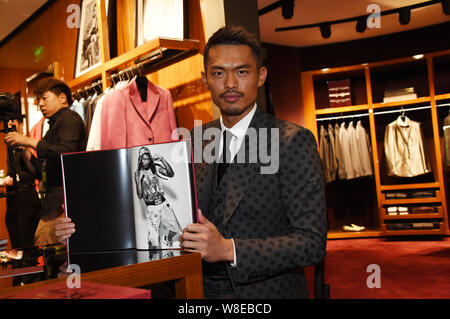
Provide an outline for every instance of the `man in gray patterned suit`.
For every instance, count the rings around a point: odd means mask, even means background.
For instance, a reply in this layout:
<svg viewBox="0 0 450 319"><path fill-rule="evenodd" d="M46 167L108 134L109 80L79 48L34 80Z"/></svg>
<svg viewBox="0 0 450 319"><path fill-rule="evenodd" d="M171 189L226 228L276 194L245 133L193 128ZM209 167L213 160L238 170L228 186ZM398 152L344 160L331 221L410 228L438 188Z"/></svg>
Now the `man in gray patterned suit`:
<svg viewBox="0 0 450 319"><path fill-rule="evenodd" d="M325 255L326 241L326 212L324 194L324 183L315 138L311 132L295 124L280 120L261 111L256 104L258 87L263 86L268 70L261 64L259 44L255 37L239 27L225 26L212 35L205 48L203 81L211 93L214 102L221 110L221 119L193 129L194 158L204 157L212 142L219 151L218 163L202 160L195 164L199 214L199 222L186 226L180 239L181 247L187 250L201 252L203 263L205 297L212 298L308 298L308 292L303 267L322 261ZM269 163L259 158L252 162L252 155L263 155L260 148L271 149L271 161L278 161L277 170L270 173L262 173ZM210 129L220 130L218 138L212 141L203 138ZM248 139L248 132L256 132L257 141ZM231 164L222 163L224 157L235 159ZM199 136L202 140L200 150L196 147Z"/></svg>
<svg viewBox="0 0 450 319"><path fill-rule="evenodd" d="M315 138L309 130L266 114L256 106L258 87L263 86L268 70L261 65L259 44L255 37L239 27L226 26L218 31L209 39L204 52L205 72L201 75L222 115L220 119L194 129L192 133L194 149L195 173L199 211L199 222L187 226L180 237L180 246L189 251L200 252L203 260L204 290L206 298L309 298L303 267L318 263L324 259L326 246L326 213L324 193L324 181ZM55 226L58 239L63 242L75 232L75 225L67 219L63 219ZM204 159L204 150L211 149L210 143L214 143L212 149L219 149L218 163ZM204 137L214 130L219 132L218 138L212 141ZM262 154L271 149L271 159L277 165L267 162ZM251 140L249 132L256 132L257 141ZM235 160L230 164L222 163L229 162L230 158ZM256 153L258 158L253 160Z"/></svg>

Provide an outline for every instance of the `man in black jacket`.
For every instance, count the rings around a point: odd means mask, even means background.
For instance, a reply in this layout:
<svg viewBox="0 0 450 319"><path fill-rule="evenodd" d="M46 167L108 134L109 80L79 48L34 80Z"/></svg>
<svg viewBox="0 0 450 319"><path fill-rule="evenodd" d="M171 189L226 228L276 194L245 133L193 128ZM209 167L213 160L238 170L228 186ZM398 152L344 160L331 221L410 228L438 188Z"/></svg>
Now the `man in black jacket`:
<svg viewBox="0 0 450 319"><path fill-rule="evenodd" d="M84 122L79 115L68 108L72 103L71 92L67 84L60 80L51 77L40 80L37 84L34 91L40 109L45 118L49 120L49 129L41 141L19 134L16 132L11 132L5 135L5 140L8 145L30 147L36 150L38 158L32 157L32 162L45 185L45 197L42 208L40 212L40 220L36 234L36 244L51 244L57 242L54 234L52 222L62 213L63 195L60 155L64 153L81 151L85 150L87 138Z"/></svg>

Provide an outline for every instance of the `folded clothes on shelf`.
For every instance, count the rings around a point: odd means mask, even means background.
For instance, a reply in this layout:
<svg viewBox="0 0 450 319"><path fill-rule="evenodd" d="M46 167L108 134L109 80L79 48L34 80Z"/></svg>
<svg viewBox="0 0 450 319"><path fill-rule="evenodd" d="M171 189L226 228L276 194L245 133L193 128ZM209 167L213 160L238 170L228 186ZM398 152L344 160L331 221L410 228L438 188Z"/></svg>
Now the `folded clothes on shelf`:
<svg viewBox="0 0 450 319"><path fill-rule="evenodd" d="M411 213L414 214L421 214L432 213L436 213L437 211L437 207L427 206L422 206L420 207L412 207L411 209Z"/></svg>
<svg viewBox="0 0 450 319"><path fill-rule="evenodd" d="M407 198L408 196L409 195L405 192L387 192L389 193L385 193L386 200L387 199L394 199Z"/></svg>
<svg viewBox="0 0 450 319"><path fill-rule="evenodd" d="M439 223L434 221L417 221L413 222L405 222L387 223L386 225L386 229L389 230L399 230L420 229L438 229L439 227Z"/></svg>
<svg viewBox="0 0 450 319"><path fill-rule="evenodd" d="M435 197L436 195L435 191L413 191L415 192L410 192L409 195L410 198L422 198Z"/></svg>
<svg viewBox="0 0 450 319"><path fill-rule="evenodd" d="M388 199L395 199L414 198L424 198L435 197L437 193L433 190L422 191L424 190L420 191L413 191L393 192L386 192L385 194L385 198Z"/></svg>
<svg viewBox="0 0 450 319"><path fill-rule="evenodd" d="M409 214L409 208L407 207L401 207L394 206L390 207L386 207L388 208L386 210L388 215L405 215Z"/></svg>

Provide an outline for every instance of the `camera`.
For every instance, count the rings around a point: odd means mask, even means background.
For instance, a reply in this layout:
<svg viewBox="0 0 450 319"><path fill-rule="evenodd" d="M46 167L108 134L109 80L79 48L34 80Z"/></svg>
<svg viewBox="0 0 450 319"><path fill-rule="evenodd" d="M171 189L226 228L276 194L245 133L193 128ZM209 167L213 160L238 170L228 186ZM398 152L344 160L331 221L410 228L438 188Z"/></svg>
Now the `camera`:
<svg viewBox="0 0 450 319"><path fill-rule="evenodd" d="M13 131L17 131L14 125L10 128L7 123L11 120L20 119L26 117L21 114L20 92L14 95L10 93L6 92L0 92L0 122L3 122L3 130L0 131L6 134ZM8 145L8 158L10 169L9 175L11 175L13 179L13 190L5 193L0 193L0 198L5 197L9 195L14 195L17 184L16 170L14 161L12 148Z"/></svg>
<svg viewBox="0 0 450 319"><path fill-rule="evenodd" d="M21 113L21 107L20 98L18 94L14 95L10 93L6 92L0 92L0 121L3 121L4 125L4 130L1 132L7 133L16 129L14 128L8 128L7 124L9 120L19 119L25 117Z"/></svg>

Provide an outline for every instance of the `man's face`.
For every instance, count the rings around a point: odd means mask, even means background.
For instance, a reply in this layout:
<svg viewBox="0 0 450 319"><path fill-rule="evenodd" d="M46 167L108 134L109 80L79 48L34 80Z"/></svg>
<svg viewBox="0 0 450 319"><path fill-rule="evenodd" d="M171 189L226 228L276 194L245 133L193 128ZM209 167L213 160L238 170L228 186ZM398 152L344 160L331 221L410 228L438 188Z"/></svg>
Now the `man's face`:
<svg viewBox="0 0 450 319"><path fill-rule="evenodd" d="M218 45L210 47L206 69L206 73L202 73L202 78L205 84L210 91L214 102L220 109L223 117L234 118L236 122L247 114L252 108L257 99L258 87L263 86L267 73L267 69L263 67L258 68L257 61L250 48L245 45Z"/></svg>
<svg viewBox="0 0 450 319"><path fill-rule="evenodd" d="M142 157L142 167L146 170L150 168L150 156L147 154L143 154Z"/></svg>
<svg viewBox="0 0 450 319"><path fill-rule="evenodd" d="M65 94L62 93L58 95L50 91L46 91L42 96L38 97L38 105L44 117L49 118L50 118L58 111L62 108L62 107L67 106L67 100Z"/></svg>

